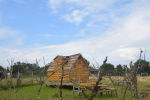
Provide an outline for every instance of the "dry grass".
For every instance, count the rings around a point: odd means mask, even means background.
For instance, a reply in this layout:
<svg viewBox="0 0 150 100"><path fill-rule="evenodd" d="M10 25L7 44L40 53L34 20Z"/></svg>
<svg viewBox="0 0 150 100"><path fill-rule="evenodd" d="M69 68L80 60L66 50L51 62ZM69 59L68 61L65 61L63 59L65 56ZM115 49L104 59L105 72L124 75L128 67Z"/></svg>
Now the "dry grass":
<svg viewBox="0 0 150 100"><path fill-rule="evenodd" d="M143 76L138 76L138 81L140 82L149 83L150 85L150 76L146 76L142 77Z"/></svg>
<svg viewBox="0 0 150 100"><path fill-rule="evenodd" d="M39 83L39 78L34 78L32 82L32 78L28 77L24 78L21 78L21 86L25 86L34 85ZM11 81L11 79L2 79L4 80L0 80L0 89L8 89L9 87L9 85ZM16 78L12 78L12 82L11 85L12 87L16 87L17 83L17 79Z"/></svg>

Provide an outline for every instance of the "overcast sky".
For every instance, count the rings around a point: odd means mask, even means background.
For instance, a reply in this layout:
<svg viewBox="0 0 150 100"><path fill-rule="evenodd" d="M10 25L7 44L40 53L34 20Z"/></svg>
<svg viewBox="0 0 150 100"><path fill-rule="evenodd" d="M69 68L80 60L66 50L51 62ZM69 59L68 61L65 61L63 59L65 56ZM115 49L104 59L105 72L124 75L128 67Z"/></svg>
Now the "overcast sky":
<svg viewBox="0 0 150 100"><path fill-rule="evenodd" d="M47 63L51 62L54 57L58 55L69 55L73 54L80 53L92 63L97 62L102 63L103 59L108 55L108 62L112 63L116 65L120 63L123 64L128 64L131 60L134 61L139 58L140 47L145 51L146 49L146 59L150 62L150 0L0 0L0 65L6 66L8 65L7 60L14 59L14 61L35 62L36 57L42 66L43 62L42 57L44 56Z"/></svg>

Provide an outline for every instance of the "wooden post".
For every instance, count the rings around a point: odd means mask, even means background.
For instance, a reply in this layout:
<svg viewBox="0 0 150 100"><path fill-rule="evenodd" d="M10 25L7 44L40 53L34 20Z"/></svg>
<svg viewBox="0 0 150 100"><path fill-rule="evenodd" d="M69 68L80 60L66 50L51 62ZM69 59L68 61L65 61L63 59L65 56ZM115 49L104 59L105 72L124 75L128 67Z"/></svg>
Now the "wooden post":
<svg viewBox="0 0 150 100"><path fill-rule="evenodd" d="M122 86L121 97L120 95L120 100L125 100L125 98L127 90L128 87L126 86Z"/></svg>
<svg viewBox="0 0 150 100"><path fill-rule="evenodd" d="M130 64L130 68L126 67L126 71L124 76L125 78L125 82L131 93L132 97L133 100L138 100L138 96L137 81L137 75L138 71L141 66L141 60L142 52L143 52L140 48L140 53L138 66L133 65L131 61ZM120 100L124 100L125 98L125 96L123 96L123 98L122 96ZM122 92L122 94L126 95L123 93L125 93L127 92Z"/></svg>
<svg viewBox="0 0 150 100"><path fill-rule="evenodd" d="M32 78L32 85L34 82L34 78L33 69L31 74Z"/></svg>
<svg viewBox="0 0 150 100"><path fill-rule="evenodd" d="M99 87L98 86L101 80L102 80L103 74L103 70L100 65L98 73L98 78L94 87L90 96L86 95L84 91L82 91L85 98L87 98L89 100L93 100L93 99L97 94L99 90ZM102 66L106 64L107 60L107 56L103 62Z"/></svg>
<svg viewBox="0 0 150 100"><path fill-rule="evenodd" d="M64 73L64 68L65 67L61 66L61 74L62 72L61 76L60 87L60 100L62 100L62 86Z"/></svg>
<svg viewBox="0 0 150 100"><path fill-rule="evenodd" d="M64 99L62 97L62 89L63 85L62 87L64 75L64 65L69 61L67 60L61 64L61 75L60 88L59 86L60 92L60 100Z"/></svg>

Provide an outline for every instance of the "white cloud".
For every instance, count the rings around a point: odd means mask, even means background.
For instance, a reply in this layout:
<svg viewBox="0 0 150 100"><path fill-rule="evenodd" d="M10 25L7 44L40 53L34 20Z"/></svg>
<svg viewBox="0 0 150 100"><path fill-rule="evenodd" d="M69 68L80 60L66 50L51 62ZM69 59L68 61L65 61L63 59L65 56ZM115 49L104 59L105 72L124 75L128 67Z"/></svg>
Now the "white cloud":
<svg viewBox="0 0 150 100"><path fill-rule="evenodd" d="M64 19L71 23L73 23L77 24L83 21L83 19L87 14L88 16L88 12L84 11L77 10L73 10L71 14L66 14L68 15L63 16Z"/></svg>
<svg viewBox="0 0 150 100"><path fill-rule="evenodd" d="M62 0L48 0L48 6L55 11L58 9L62 2Z"/></svg>
<svg viewBox="0 0 150 100"><path fill-rule="evenodd" d="M0 40L2 44L3 40L8 40L4 42L8 42L7 45L8 46L9 45L13 46L14 44L16 46L17 44L17 46L22 44L23 36L19 33L21 33L21 31L13 29L14 28L6 27L0 27Z"/></svg>
<svg viewBox="0 0 150 100"><path fill-rule="evenodd" d="M5 27L0 27L0 39L4 38L15 35L17 32L18 34L18 31L11 29L13 28Z"/></svg>
<svg viewBox="0 0 150 100"><path fill-rule="evenodd" d="M108 61L114 64L118 64L120 63L125 64L129 63L129 61L138 59L139 55L140 48L147 50L147 55L149 55L150 53L150 47L148 43L150 40L150 8L147 3L149 2L139 3L141 0L137 1L138 0L135 0L132 4L128 5L127 10L131 10L127 13L129 14L115 21L117 23L114 23L110 24L109 29L105 33L97 34L97 36L90 37L86 39L84 39L77 41L73 41L68 43L57 45L53 45L43 46L35 48L18 49L12 49L0 48L0 61L4 62L5 63L3 64L8 63L4 60L8 58L13 58L18 59L24 61L27 59L29 61L34 62L36 58L40 59L44 56L46 59L47 63L51 61L56 55L68 55L76 53L82 53L84 57L86 57L88 60L93 61L93 59L99 62L103 62L101 61L107 56L109 57ZM68 16L70 18L69 20L75 19L71 22L81 22L85 16L78 20L74 18L76 14L72 17ZM93 1L88 0L81 4L79 4L85 6L91 4L89 3ZM76 2L80 2L80 0L66 0L64 1L69 3L71 2L75 3ZM81 16L78 14L80 11L77 13L77 16ZM91 26L86 27L91 29ZM150 60L150 58L147 58L147 60ZM142 1L146 1L147 0L142 0ZM114 18L116 18L115 15ZM106 7L101 7L104 8Z"/></svg>
<svg viewBox="0 0 150 100"><path fill-rule="evenodd" d="M65 5L69 8L65 9L67 10L67 14L66 12L63 16L65 20L71 23L75 23L76 24L82 22L86 16L88 16L92 17L96 15L96 16L101 15L103 14L99 12L101 11L104 12L104 11L107 12L112 12L111 7L117 0L104 0L106 1L102 0L48 0L48 4L49 6L53 11L57 11Z"/></svg>
<svg viewBox="0 0 150 100"><path fill-rule="evenodd" d="M106 1L102 0L48 0L49 5L52 9L56 9L62 6L62 4L66 3L67 4L74 4L74 6L76 6L85 7L86 9L93 10L99 10L104 9L108 7L113 3L117 1L118 0L104 0Z"/></svg>
<svg viewBox="0 0 150 100"><path fill-rule="evenodd" d="M135 58L139 51L139 48L119 48L116 52L121 55L118 56L125 58L126 58L129 59L127 58L133 59L137 59Z"/></svg>
<svg viewBox="0 0 150 100"><path fill-rule="evenodd" d="M7 59L6 57L10 57L17 59L21 59L25 61L26 59L29 61L34 62L36 58L40 59L44 56L46 60L47 63L51 61L56 55L68 55L78 53L82 53L84 57L85 57L91 61L95 60L99 62L103 62L102 61L107 55L109 58L109 62L116 64L120 63L125 64L132 60L135 61L139 56L139 52L140 48L146 49L148 54L150 53L150 48L149 44L142 44L146 41L150 41L150 18L149 20L150 14L146 11L142 12L136 12L131 14L127 17L121 20L120 24L115 25L112 29L108 31L104 34L93 37L86 39L80 40L58 45L53 45L45 46L34 48L29 48L21 50L1 49L0 51L1 55L0 60Z"/></svg>
<svg viewBox="0 0 150 100"><path fill-rule="evenodd" d="M82 37L86 36L86 31L83 29L81 29L79 33L74 36L77 37Z"/></svg>

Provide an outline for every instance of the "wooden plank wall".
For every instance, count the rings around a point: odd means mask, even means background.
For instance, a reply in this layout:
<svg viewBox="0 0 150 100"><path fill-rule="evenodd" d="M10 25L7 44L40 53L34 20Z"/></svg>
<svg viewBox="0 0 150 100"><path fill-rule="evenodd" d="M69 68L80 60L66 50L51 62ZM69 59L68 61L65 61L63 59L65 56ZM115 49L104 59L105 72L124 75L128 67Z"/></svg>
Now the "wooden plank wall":
<svg viewBox="0 0 150 100"><path fill-rule="evenodd" d="M61 69L62 64L61 66L62 62L66 59L59 57L55 59L54 62L54 66L53 64L54 70L55 71L57 68L57 72L56 72L50 77L48 77L48 81L51 82L60 82L62 73ZM63 81L66 82L70 82L69 77L69 70L68 70L64 68L64 76ZM53 72L48 72L48 76L50 76ZM58 68L59 66L60 68Z"/></svg>
<svg viewBox="0 0 150 100"><path fill-rule="evenodd" d="M75 66L76 78L78 78L81 82L85 82L88 81L89 77L88 63L87 65L87 62L86 64L84 60L80 59L76 62Z"/></svg>
<svg viewBox="0 0 150 100"><path fill-rule="evenodd" d="M74 68L70 68L66 66L64 68L64 77L63 81L66 82L72 82L76 80L80 80L82 82L87 82L89 78L89 73L88 64L81 58L77 60L74 66ZM55 69L59 70L56 72L50 77L48 77L48 81L51 82L60 82L61 78L61 71L62 73L61 68L62 67L60 67L62 63L64 60L64 59L60 57L61 58L56 58L54 62L54 69ZM48 76L49 76L54 72L48 72L48 74L47 72ZM60 68L58 68L59 66Z"/></svg>

